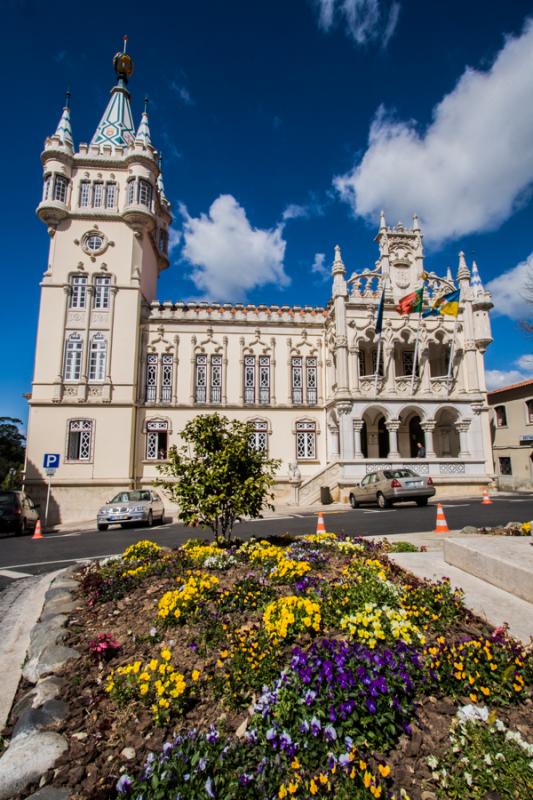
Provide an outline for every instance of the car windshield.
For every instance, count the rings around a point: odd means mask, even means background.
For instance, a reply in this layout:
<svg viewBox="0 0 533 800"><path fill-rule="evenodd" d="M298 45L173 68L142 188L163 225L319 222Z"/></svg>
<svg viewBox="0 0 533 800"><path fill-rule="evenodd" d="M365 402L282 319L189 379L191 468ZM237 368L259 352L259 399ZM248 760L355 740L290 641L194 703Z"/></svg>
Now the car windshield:
<svg viewBox="0 0 533 800"><path fill-rule="evenodd" d="M13 492L0 492L0 506L4 506L11 505L16 503L16 494Z"/></svg>
<svg viewBox="0 0 533 800"><path fill-rule="evenodd" d="M406 468L402 469L384 471L384 475L386 479L395 479L402 478L419 477L412 470Z"/></svg>
<svg viewBox="0 0 533 800"><path fill-rule="evenodd" d="M150 501L150 492L137 490L137 491L122 492L116 495L110 502L113 503L122 503L135 502Z"/></svg>

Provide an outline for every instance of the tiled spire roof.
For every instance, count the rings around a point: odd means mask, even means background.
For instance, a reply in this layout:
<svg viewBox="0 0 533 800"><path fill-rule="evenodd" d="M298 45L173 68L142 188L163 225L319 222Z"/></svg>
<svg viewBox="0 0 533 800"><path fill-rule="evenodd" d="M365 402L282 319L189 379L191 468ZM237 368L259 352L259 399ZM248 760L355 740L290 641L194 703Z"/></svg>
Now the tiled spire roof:
<svg viewBox="0 0 533 800"><path fill-rule="evenodd" d="M112 90L109 102L92 139L91 144L100 145L109 144L117 146L126 146L132 143L135 136L135 132L130 103L130 95L127 89L127 82L133 71L133 62L131 58L126 52L127 37L124 37L124 51L116 54L113 62L118 79L117 84Z"/></svg>
<svg viewBox="0 0 533 800"><path fill-rule="evenodd" d="M65 98L65 103L60 120L59 120L55 134L55 136L59 138L62 144L69 144L72 148L73 144L73 139L70 115L70 92L67 90Z"/></svg>
<svg viewBox="0 0 533 800"><path fill-rule="evenodd" d="M146 146L152 145L147 108L148 103L148 99L146 96L144 110L142 114L140 123L135 137L135 141L140 143Z"/></svg>
<svg viewBox="0 0 533 800"><path fill-rule="evenodd" d="M479 296L477 295L484 293L484 288L480 276L476 261L473 261L472 265L471 276L471 285L473 292L474 296Z"/></svg>

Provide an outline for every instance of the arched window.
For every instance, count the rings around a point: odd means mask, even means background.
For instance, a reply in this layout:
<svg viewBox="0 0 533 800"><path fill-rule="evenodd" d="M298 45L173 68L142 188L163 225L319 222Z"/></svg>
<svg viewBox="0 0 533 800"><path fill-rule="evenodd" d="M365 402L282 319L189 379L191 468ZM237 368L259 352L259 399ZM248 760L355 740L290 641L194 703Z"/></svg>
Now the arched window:
<svg viewBox="0 0 533 800"><path fill-rule="evenodd" d="M65 348L64 373L64 379L68 381L75 381L80 379L81 369L81 363L83 344L81 337L78 333L71 333L67 340Z"/></svg>
<svg viewBox="0 0 533 800"><path fill-rule="evenodd" d="M84 309L86 305L87 281L87 276L83 275L73 275L70 280L70 298L69 307L72 309Z"/></svg>
<svg viewBox="0 0 533 800"><path fill-rule="evenodd" d="M66 199L68 183L68 179L65 177L60 175L56 175L54 181L53 196L53 200L63 203L65 203Z"/></svg>
<svg viewBox="0 0 533 800"><path fill-rule="evenodd" d="M297 460L312 460L316 459L316 423L312 421L304 420L296 422L296 456Z"/></svg>
<svg viewBox="0 0 533 800"><path fill-rule="evenodd" d="M504 405L500 405L495 407L495 411L496 427L507 427L507 422L506 409Z"/></svg>
<svg viewBox="0 0 533 800"><path fill-rule="evenodd" d="M42 200L45 201L49 199L51 190L52 180L52 176L53 175L49 174L45 176L43 186L43 193Z"/></svg>
<svg viewBox="0 0 533 800"><path fill-rule="evenodd" d="M250 443L252 448L259 452L268 453L268 422L260 419L254 419L249 422L253 427L253 431L250 437Z"/></svg>
<svg viewBox="0 0 533 800"><path fill-rule="evenodd" d="M311 405L317 405L317 357L311 356L304 359L302 356L294 356L291 360L291 378L292 400L293 404L298 405L304 404Z"/></svg>
<svg viewBox="0 0 533 800"><path fill-rule="evenodd" d="M106 310L109 308L110 288L111 280L110 276L97 276L95 279L95 288L93 305L95 309L102 310Z"/></svg>
<svg viewBox="0 0 533 800"><path fill-rule="evenodd" d="M149 181L144 179L140 178L138 182L138 200L139 204L143 205L151 209L152 202L152 198L153 190L152 186Z"/></svg>
<svg viewBox="0 0 533 800"><path fill-rule="evenodd" d="M529 425L533 423L533 399L531 399L526 401L526 421Z"/></svg>
<svg viewBox="0 0 533 800"><path fill-rule="evenodd" d="M127 204L130 205L134 204L135 200L135 179L131 178L128 182L127 187Z"/></svg>
<svg viewBox="0 0 533 800"><path fill-rule="evenodd" d="M160 419L155 419L146 421L146 460L163 460L167 458L168 450L168 421Z"/></svg>
<svg viewBox="0 0 533 800"><path fill-rule="evenodd" d="M102 333L98 333L93 336L91 342L89 360L89 381L103 381L105 378L106 365L107 347L107 343Z"/></svg>
<svg viewBox="0 0 533 800"><path fill-rule="evenodd" d="M93 421L84 419L69 420L68 427L67 456L67 461L90 461L92 452Z"/></svg>

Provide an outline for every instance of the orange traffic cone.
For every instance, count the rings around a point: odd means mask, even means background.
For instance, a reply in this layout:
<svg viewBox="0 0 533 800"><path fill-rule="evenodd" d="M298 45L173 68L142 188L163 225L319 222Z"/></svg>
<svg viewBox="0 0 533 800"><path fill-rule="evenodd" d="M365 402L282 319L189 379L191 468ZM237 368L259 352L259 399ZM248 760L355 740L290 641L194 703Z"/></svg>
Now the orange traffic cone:
<svg viewBox="0 0 533 800"><path fill-rule="evenodd" d="M316 532L317 534L326 532L326 526L325 528L324 518L322 513L319 513L318 516Z"/></svg>
<svg viewBox="0 0 533 800"><path fill-rule="evenodd" d="M41 523L40 519L38 519L35 526L34 533L32 537L32 539L40 539L44 538L42 535Z"/></svg>
<svg viewBox="0 0 533 800"><path fill-rule="evenodd" d="M442 504L439 502L437 506L436 527L434 531L436 533L448 533L449 530L443 509Z"/></svg>
<svg viewBox="0 0 533 800"><path fill-rule="evenodd" d="M490 498L488 492L489 491L485 488L483 491L483 495L482 504L492 504L493 502Z"/></svg>

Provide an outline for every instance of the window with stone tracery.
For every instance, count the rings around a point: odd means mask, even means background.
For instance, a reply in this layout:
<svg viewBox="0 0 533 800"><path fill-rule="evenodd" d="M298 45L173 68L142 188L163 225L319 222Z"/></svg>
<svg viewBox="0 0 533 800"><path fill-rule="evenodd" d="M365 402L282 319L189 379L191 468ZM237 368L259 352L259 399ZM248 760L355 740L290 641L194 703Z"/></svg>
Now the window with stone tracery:
<svg viewBox="0 0 533 800"><path fill-rule="evenodd" d="M367 375L366 360L366 354L364 350L360 350L358 355L359 363L359 375L362 377Z"/></svg>
<svg viewBox="0 0 533 800"><path fill-rule="evenodd" d="M173 370L173 355L167 354L162 356L161 363L161 402L166 403L171 402L172 396Z"/></svg>
<svg viewBox="0 0 533 800"><path fill-rule="evenodd" d="M68 338L65 346L64 369L64 381L76 381L80 379L81 371L81 363L83 347L83 342L79 333L72 333Z"/></svg>
<svg viewBox="0 0 533 800"><path fill-rule="evenodd" d="M107 182L105 189L105 209L111 209L115 208L116 204L117 192L117 184L113 182Z"/></svg>
<svg viewBox="0 0 533 800"><path fill-rule="evenodd" d="M157 384L157 370L158 358L156 354L148 354L146 361L145 386L145 402L156 402Z"/></svg>
<svg viewBox="0 0 533 800"><path fill-rule="evenodd" d="M43 191L42 200L45 201L49 199L51 190L52 182L52 177L50 174L45 177L43 185Z"/></svg>
<svg viewBox="0 0 533 800"><path fill-rule="evenodd" d="M76 275L71 277L70 284L70 290L69 307L72 309L84 309L86 305L87 285L87 276L83 275Z"/></svg>
<svg viewBox="0 0 533 800"><path fill-rule="evenodd" d="M139 204L143 205L151 209L152 197L153 189L151 184L147 180L140 178L138 181L138 200Z"/></svg>
<svg viewBox="0 0 533 800"><path fill-rule="evenodd" d="M402 376L411 376L413 372L414 358L414 350L403 350L402 353ZM415 374L417 377L419 374L419 360L417 359Z"/></svg>
<svg viewBox="0 0 533 800"><path fill-rule="evenodd" d="M89 356L89 381L94 382L99 382L104 380L105 376L107 353L107 343L103 334L97 333L92 337Z"/></svg>
<svg viewBox="0 0 533 800"><path fill-rule="evenodd" d="M80 185L79 204L80 208L88 207L90 202L90 181L84 180L79 183Z"/></svg>
<svg viewBox="0 0 533 800"><path fill-rule="evenodd" d="M250 437L250 443L252 448L257 451L260 452L268 453L268 422L261 420L252 420L251 423L253 430Z"/></svg>
<svg viewBox="0 0 533 800"><path fill-rule="evenodd" d="M201 354L196 356L195 371L195 403L207 403L207 355Z"/></svg>
<svg viewBox="0 0 533 800"><path fill-rule="evenodd" d="M311 460L316 459L316 423L309 421L300 421L296 423L296 454L297 460Z"/></svg>
<svg viewBox="0 0 533 800"><path fill-rule="evenodd" d="M317 370L318 362L316 357L308 357L304 360L302 356L296 356L291 359L291 369L292 403L299 404L317 405L317 388L318 374Z"/></svg>
<svg viewBox="0 0 533 800"><path fill-rule="evenodd" d="M127 204L130 205L134 204L135 200L135 188L136 184L134 179L128 180L127 189Z"/></svg>
<svg viewBox="0 0 533 800"><path fill-rule="evenodd" d="M372 352L372 375L375 376L378 364L377 363L377 347ZM379 361L379 376L383 378L384 371L383 364L384 360L384 356L383 349L381 349Z"/></svg>
<svg viewBox="0 0 533 800"><path fill-rule="evenodd" d="M110 276L98 276L95 278L93 308L100 310L106 310L109 308L110 292L110 288L111 280Z"/></svg>
<svg viewBox="0 0 533 800"><path fill-rule="evenodd" d="M99 181L95 181L93 185L93 207L98 208L103 206L104 196L104 186L103 182Z"/></svg>
<svg viewBox="0 0 533 800"><path fill-rule="evenodd" d="M68 183L68 179L60 175L56 175L54 180L53 195L53 200L63 203L65 203L67 194Z"/></svg>
<svg viewBox="0 0 533 800"><path fill-rule="evenodd" d="M86 462L91 460L93 428L93 421L85 419L75 419L69 421L68 426L67 457L67 461L75 461Z"/></svg>
<svg viewBox="0 0 533 800"><path fill-rule="evenodd" d="M197 354L195 364L195 402L201 404L207 403L214 404L220 404L222 401L222 355L213 354L209 358L204 354Z"/></svg>
<svg viewBox="0 0 533 800"><path fill-rule="evenodd" d="M222 355L211 355L211 375L210 398L211 404L220 404L222 401Z"/></svg>
<svg viewBox="0 0 533 800"><path fill-rule="evenodd" d="M148 420L146 423L146 460L163 460L167 458L168 452L168 422L165 420Z"/></svg>
<svg viewBox="0 0 533 800"><path fill-rule="evenodd" d="M270 356L261 356L257 357L249 355L244 357L244 402L247 404L255 404L268 405L270 402Z"/></svg>

